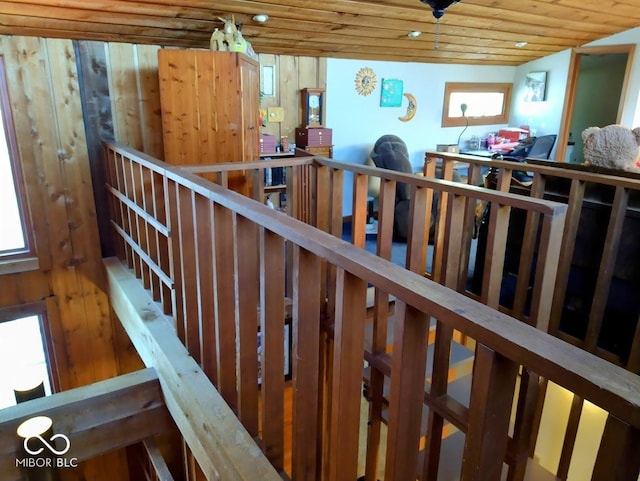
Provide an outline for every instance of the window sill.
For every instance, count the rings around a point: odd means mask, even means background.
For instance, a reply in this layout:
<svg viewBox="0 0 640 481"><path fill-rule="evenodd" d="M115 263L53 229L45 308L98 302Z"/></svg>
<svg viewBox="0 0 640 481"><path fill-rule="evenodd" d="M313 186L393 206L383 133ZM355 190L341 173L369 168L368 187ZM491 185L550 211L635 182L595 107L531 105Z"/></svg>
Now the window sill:
<svg viewBox="0 0 640 481"><path fill-rule="evenodd" d="M0 275L5 274L10 274L30 271L39 270L39 262L37 257L28 257L26 258L0 259Z"/></svg>

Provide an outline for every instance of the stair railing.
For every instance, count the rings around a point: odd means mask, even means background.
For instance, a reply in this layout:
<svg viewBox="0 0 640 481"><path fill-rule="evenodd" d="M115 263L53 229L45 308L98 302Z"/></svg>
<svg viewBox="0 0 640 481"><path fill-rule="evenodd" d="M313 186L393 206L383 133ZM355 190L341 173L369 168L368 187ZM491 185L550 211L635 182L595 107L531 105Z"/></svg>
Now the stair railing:
<svg viewBox="0 0 640 481"><path fill-rule="evenodd" d="M384 457L384 479L425 479L437 470L442 447L434 433L448 423L465 435L460 480L499 480L508 451L514 399L521 369L550 380L607 411L608 419L593 472L593 480L617 479L636 480L640 466L634 451L640 427L640 381L636 376L425 277L419 263L414 273L336 237L188 173L116 144L107 145L108 183L112 207L112 225L118 238L119 256L173 319L177 336L278 471L285 471L294 480L325 479L354 481L361 473L359 447L365 451L365 458ZM380 372L387 385L385 412L387 443L360 443L363 365ZM372 352L366 359L367 293L369 286L395 299L391 353ZM451 333L456 331L476 341L468 403L458 400L441 374L450 368ZM455 194L469 189L501 206L510 196L426 179L424 186L440 184ZM413 215L416 224L429 189L417 187ZM434 333L436 351L430 359L427 342L430 325L435 321L439 327ZM323 165L312 177L320 186L334 167ZM421 439L421 419L428 423L427 439ZM557 209L552 203L536 201L540 209ZM291 394L290 412L285 413L285 393ZM283 440L290 435L290 460ZM291 298L286 300L286 284L291 284ZM291 382L285 379L288 367L291 360ZM283 351L289 330L292 342ZM355 189L359 199L363 196L362 187ZM385 454L368 456L371 449ZM316 222L323 222L317 207ZM446 210L451 217L458 209ZM365 184L357 174L355 182ZM519 197L512 202L527 203Z"/></svg>

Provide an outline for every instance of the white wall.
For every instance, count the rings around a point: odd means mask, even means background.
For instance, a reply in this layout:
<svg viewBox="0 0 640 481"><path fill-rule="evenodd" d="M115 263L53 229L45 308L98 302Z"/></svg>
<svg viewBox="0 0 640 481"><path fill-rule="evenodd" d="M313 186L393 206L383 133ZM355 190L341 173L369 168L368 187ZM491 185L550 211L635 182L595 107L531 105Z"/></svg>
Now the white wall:
<svg viewBox="0 0 640 481"><path fill-rule="evenodd" d="M363 165L377 139L386 134L395 134L404 140L407 145L414 171L421 169L425 150L434 150L437 144L455 144L462 131L461 127L441 128L445 82L512 82L516 67L475 66L332 59L327 60L327 99L326 126L333 129L334 159ZM405 92L413 94L418 102L416 116L409 122L400 121L399 117L405 114L408 102L405 98L400 108L380 107L381 81L386 78L403 80ZM375 72L377 79L376 89L369 96L361 96L355 89L355 76L362 67L369 67ZM345 200L343 210L344 215L350 215L352 202L351 176L345 176ZM497 130L505 125L470 127L465 131L463 139L475 134L481 135Z"/></svg>
<svg viewBox="0 0 640 481"><path fill-rule="evenodd" d="M368 61L337 59L327 59L327 126L333 129L334 158L351 162L363 163L375 141L382 135L395 134L402 138L407 144L414 167L421 167L425 149L434 149L437 143L456 143L462 128L441 128L445 82L512 82L515 67L492 67ZM413 94L417 101L417 113L410 122L402 122L398 118L406 112L408 100L404 99L401 108L380 107L381 81L386 78L399 79L404 82L404 91ZM361 96L355 89L355 76L362 67L370 67L377 75L377 86L369 96ZM463 138L470 137L472 133L483 133L495 130L502 126L482 126L467 129Z"/></svg>
<svg viewBox="0 0 640 481"><path fill-rule="evenodd" d="M510 117L510 124L515 126L528 125L535 135L558 134L560 126L565 96L565 91L571 54L571 50L566 50L523 65L516 68L513 80L513 94ZM546 100L542 102L524 102L525 88L525 79L528 72L547 71L547 77ZM554 158L556 147L555 145L550 158Z"/></svg>
<svg viewBox="0 0 640 481"><path fill-rule="evenodd" d="M437 143L456 143L462 129L457 127L442 128L441 124L445 82L513 82L514 86L509 126L529 125L538 135L559 133L571 52L568 48L556 54L515 67L476 66L331 59L327 60L327 101L326 126L333 129L334 158L351 163L364 163L375 141L384 134L396 134L406 142L414 170L421 168L425 150L435 149ZM623 109L622 124L632 127L640 126L640 27L585 45L590 46L637 44L631 75L627 100ZM404 91L416 96L418 108L414 120L403 122L397 119L406 112L407 103L406 98L400 108L384 108L379 106L381 81L385 78L401 79L404 83ZM548 71L546 102L523 102L526 74L532 71ZM357 73L363 66L373 69L377 77L377 84L373 93L366 97L356 93L354 80ZM497 130L504 125L471 127L463 134L463 139ZM343 209L344 215L351 215L351 178L345 175L345 199ZM551 156L555 156L555 146Z"/></svg>
<svg viewBox="0 0 640 481"><path fill-rule="evenodd" d="M567 50L518 66L513 79L514 85L514 97L512 104L510 119L510 125L530 124L532 128L537 130L537 135L558 133L560 126L571 54L571 49ZM627 44L636 44L636 50L630 78L627 100L623 109L621 120L622 124L631 127L640 126L640 27L584 45L585 47ZM526 103L522 101L525 91L525 78L527 73L534 71L547 71L547 98L546 102ZM555 157L555 147L550 157Z"/></svg>

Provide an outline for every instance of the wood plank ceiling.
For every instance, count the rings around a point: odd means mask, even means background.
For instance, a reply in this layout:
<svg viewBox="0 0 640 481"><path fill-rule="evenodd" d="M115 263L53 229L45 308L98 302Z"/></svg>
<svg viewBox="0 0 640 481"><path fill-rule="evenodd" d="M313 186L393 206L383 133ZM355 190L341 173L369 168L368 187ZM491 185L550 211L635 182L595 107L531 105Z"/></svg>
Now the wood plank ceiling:
<svg viewBox="0 0 640 481"><path fill-rule="evenodd" d="M467 64L518 65L569 48L575 47L640 25L640 0L463 0L450 6L440 21L439 46L435 49L436 23L429 6L415 0L251 0L3 0L0 4L0 34L112 41L169 46L208 48L211 32L223 26L218 17L233 17L241 24L244 37L250 40L258 53L379 60ZM269 20L262 25L251 18L261 13L269 15ZM407 37L409 31L422 31L418 38ZM516 42L527 42L526 47L516 47Z"/></svg>

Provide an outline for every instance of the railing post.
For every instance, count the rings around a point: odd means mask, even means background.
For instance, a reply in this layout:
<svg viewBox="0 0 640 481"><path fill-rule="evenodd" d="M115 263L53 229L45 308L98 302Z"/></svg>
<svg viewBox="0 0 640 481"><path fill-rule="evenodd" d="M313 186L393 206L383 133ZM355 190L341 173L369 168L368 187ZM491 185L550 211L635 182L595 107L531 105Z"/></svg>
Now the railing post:
<svg viewBox="0 0 640 481"><path fill-rule="evenodd" d="M416 479L422 410L424 399L424 388L426 372L427 346L427 334L429 326L429 316L404 303L397 301L394 331L394 342L391 371L391 388L389 406L389 421L385 470L385 481Z"/></svg>
<svg viewBox="0 0 640 481"><path fill-rule="evenodd" d="M574 251L582 209L585 190L586 186L586 182L575 179L572 179L568 202L568 206L563 233L558 267L557 272L548 331L551 335L557 335L565 299Z"/></svg>
<svg viewBox="0 0 640 481"><path fill-rule="evenodd" d="M201 321L200 341L201 357L201 367L213 384L217 386L216 325L216 316L214 303L210 301L214 294L214 261L212 221L213 203L204 196L196 195L194 209L197 247L198 283L198 310ZM209 299L209 302L201 302L202 299Z"/></svg>
<svg viewBox="0 0 640 481"><path fill-rule="evenodd" d="M320 281L321 266L319 257L295 245L293 251L293 344L292 348L293 368L293 422L292 445L292 480L309 480L318 479L321 466L318 447L320 443L319 383L320 331L320 300L317 294L317 287Z"/></svg>
<svg viewBox="0 0 640 481"><path fill-rule="evenodd" d="M640 471L640 457L637 450L640 445L640 429L633 427L609 414L605 427L592 476L591 481L637 481Z"/></svg>
<svg viewBox="0 0 640 481"><path fill-rule="evenodd" d="M431 212L431 203L433 200L433 190L415 186L411 186L411 196L409 212L406 263L406 268L424 277L426 269L426 259L429 230L429 223Z"/></svg>
<svg viewBox="0 0 640 481"><path fill-rule="evenodd" d="M367 481L377 481L378 462L380 455L381 426L382 422L384 380L385 374L371 366L368 390L368 397L370 401L366 457L365 477ZM388 260L391 256L396 181L381 181L378 203L378 230L377 255ZM375 287L373 319L373 329L371 351L372 355L380 355L386 353L388 340L389 294Z"/></svg>
<svg viewBox="0 0 640 481"><path fill-rule="evenodd" d="M529 457L532 443L532 434L536 429L537 422L536 417L539 396L541 392L540 385L541 381L538 375L524 368L520 377L520 384L514 424L513 436L509 448L507 459L508 468L507 481L523 481L527 466L527 461Z"/></svg>
<svg viewBox="0 0 640 481"><path fill-rule="evenodd" d="M364 333L366 294L366 282L343 270L338 268L337 283L337 308L334 335L334 351L332 385L332 401L329 440L329 456L328 479L335 481L354 481L357 477L360 412L362 393L362 379L364 356Z"/></svg>
<svg viewBox="0 0 640 481"><path fill-rule="evenodd" d="M237 232L236 241L236 263L235 288L237 301L236 310L236 327L237 351L239 371L238 388L239 392L238 407L238 416L251 435L255 437L259 435L258 406L258 390L257 386L258 372L257 354L258 350L257 341L259 289L258 229L256 224L237 214L236 219Z"/></svg>
<svg viewBox="0 0 640 481"><path fill-rule="evenodd" d="M214 204L214 250L215 254L214 281L215 285L214 300L217 323L216 327L218 382L217 387L225 400L233 410L237 410L236 345L235 306L236 301L234 285L235 264L234 247L236 241L233 217L233 212L218 204Z"/></svg>
<svg viewBox="0 0 640 481"><path fill-rule="evenodd" d="M482 344L477 344L469 411L470 422L465 442L461 477L461 481L499 481L507 447L509 423L518 368L517 364Z"/></svg>
<svg viewBox="0 0 640 481"><path fill-rule="evenodd" d="M262 428L262 436L265 446L265 453L278 472L284 470L284 395L285 385L282 370L285 358L283 349L284 341L285 307L285 244L284 239L263 228L260 237L260 332L262 349L260 360L261 366Z"/></svg>
<svg viewBox="0 0 640 481"><path fill-rule="evenodd" d="M509 221L511 207L504 205L500 205L492 201L490 209L490 217L485 256L484 271L482 274L482 285L481 302L493 308L498 309L500 302L500 296L501 282L503 275L504 261L505 263L504 254L506 250Z"/></svg>
<svg viewBox="0 0 640 481"><path fill-rule="evenodd" d="M584 349L590 352L595 352L603 322L608 296L615 270L615 265L621 238L622 230L630 194L629 190L622 186L617 186L611 209L611 215L601 259L593 298L589 316L584 344Z"/></svg>

